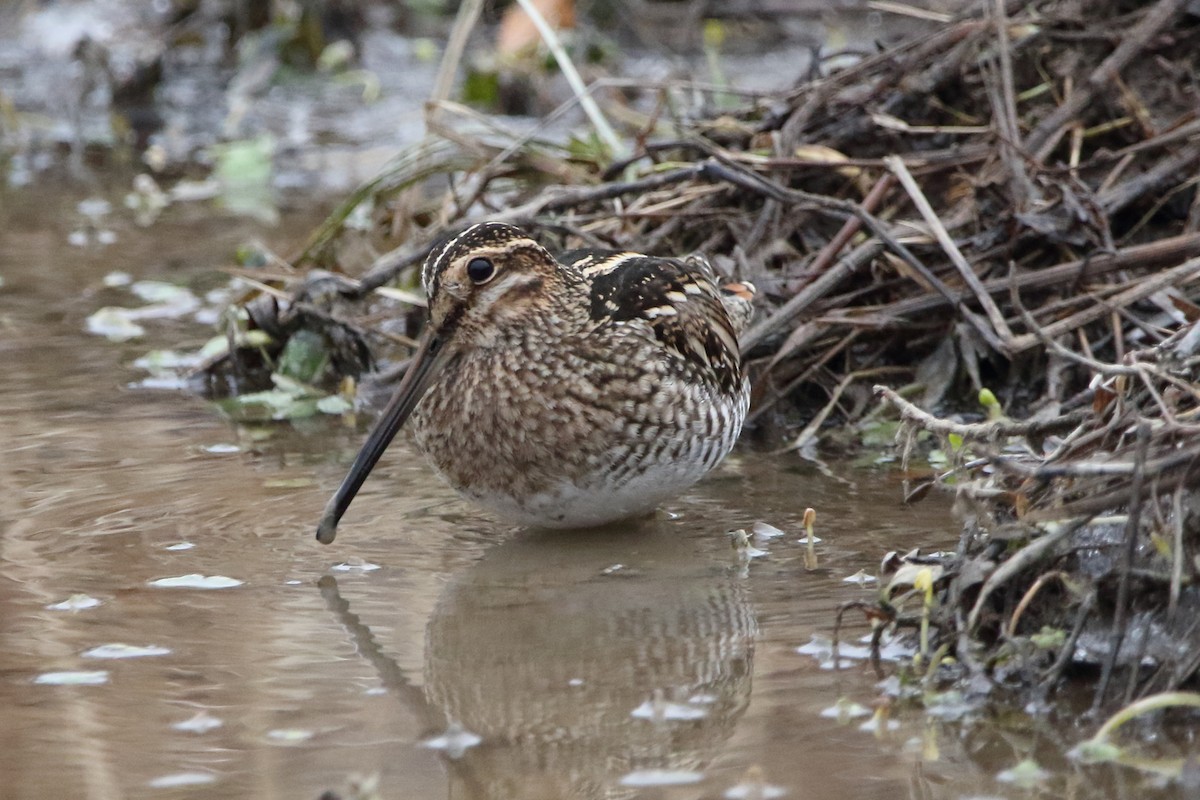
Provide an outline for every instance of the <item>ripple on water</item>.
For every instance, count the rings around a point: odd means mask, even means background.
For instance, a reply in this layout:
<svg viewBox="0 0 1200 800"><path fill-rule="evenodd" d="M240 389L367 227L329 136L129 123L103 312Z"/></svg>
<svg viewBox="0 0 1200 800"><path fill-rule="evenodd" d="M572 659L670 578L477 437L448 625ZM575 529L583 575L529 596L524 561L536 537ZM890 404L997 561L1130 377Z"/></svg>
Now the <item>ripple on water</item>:
<svg viewBox="0 0 1200 800"><path fill-rule="evenodd" d="M105 659L123 659L147 657L167 655L173 652L168 648L155 645L136 646L119 643L113 643L99 646L89 649L82 654L84 658Z"/></svg>
<svg viewBox="0 0 1200 800"><path fill-rule="evenodd" d="M188 588L205 590L231 588L243 585L244 581L225 576L217 575L206 576L201 574L188 574L184 575L157 579L150 581L149 585L160 588Z"/></svg>
<svg viewBox="0 0 1200 800"><path fill-rule="evenodd" d="M648 787L687 785L699 783L705 779L702 773L689 770L677 769L643 769L633 771L623 776L619 782L623 786L643 788Z"/></svg>
<svg viewBox="0 0 1200 800"><path fill-rule="evenodd" d="M149 781L148 785L152 788L180 788L213 784L217 777L209 773L195 772L181 772L160 776Z"/></svg>
<svg viewBox="0 0 1200 800"><path fill-rule="evenodd" d="M224 723L222 719L213 716L204 711L199 711L192 718L171 724L171 727L176 730L193 733L201 734L222 727Z"/></svg>
<svg viewBox="0 0 1200 800"><path fill-rule="evenodd" d="M90 685L102 685L109 682L109 672L105 670L95 670L93 671L60 671L43 673L34 678L34 683L41 685L71 686Z"/></svg>
<svg viewBox="0 0 1200 800"><path fill-rule="evenodd" d="M45 606L46 610L61 611L78 611L85 610L97 607L103 603L100 600L85 594L75 594L60 602L51 604Z"/></svg>

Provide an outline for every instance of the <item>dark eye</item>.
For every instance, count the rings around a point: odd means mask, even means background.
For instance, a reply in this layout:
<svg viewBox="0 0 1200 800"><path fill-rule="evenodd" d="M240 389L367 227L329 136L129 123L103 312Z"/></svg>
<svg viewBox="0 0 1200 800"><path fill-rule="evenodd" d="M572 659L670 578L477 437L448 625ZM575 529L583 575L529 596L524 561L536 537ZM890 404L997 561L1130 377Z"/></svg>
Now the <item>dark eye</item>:
<svg viewBox="0 0 1200 800"><path fill-rule="evenodd" d="M479 257L471 260L467 265L467 275L475 284L483 284L490 280L495 274L495 267L490 259Z"/></svg>

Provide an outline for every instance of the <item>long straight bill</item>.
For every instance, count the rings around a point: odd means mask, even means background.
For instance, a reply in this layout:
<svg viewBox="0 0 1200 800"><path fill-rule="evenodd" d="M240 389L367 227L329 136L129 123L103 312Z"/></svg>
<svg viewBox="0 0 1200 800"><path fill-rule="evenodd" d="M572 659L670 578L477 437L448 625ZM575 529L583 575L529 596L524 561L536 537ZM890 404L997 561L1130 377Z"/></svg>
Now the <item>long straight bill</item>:
<svg viewBox="0 0 1200 800"><path fill-rule="evenodd" d="M431 330L423 339L395 393L356 457L341 485L326 505L317 529L316 537L319 542L329 545L336 536L337 526L365 480L399 430L405 422L446 360L449 351L443 349L443 340Z"/></svg>

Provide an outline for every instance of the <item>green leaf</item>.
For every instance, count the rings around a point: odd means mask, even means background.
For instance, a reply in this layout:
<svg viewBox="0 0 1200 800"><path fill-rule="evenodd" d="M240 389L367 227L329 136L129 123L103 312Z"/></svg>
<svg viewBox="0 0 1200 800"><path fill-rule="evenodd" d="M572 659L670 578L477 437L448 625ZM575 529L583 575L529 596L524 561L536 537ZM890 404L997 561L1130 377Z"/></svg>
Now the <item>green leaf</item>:
<svg viewBox="0 0 1200 800"><path fill-rule="evenodd" d="M269 134L254 139L237 141L215 146L211 149L215 162L214 173L221 187L219 205L233 213L252 218L268 224L275 224L278 220L278 211L276 207L271 183L275 142Z"/></svg>
<svg viewBox="0 0 1200 800"><path fill-rule="evenodd" d="M278 360L276 372L281 375L304 384L314 383L323 373L329 360L325 339L318 333L308 330L300 330L289 338Z"/></svg>
<svg viewBox="0 0 1200 800"><path fill-rule="evenodd" d="M499 103L500 90L499 75L494 70L490 72L472 69L468 71L463 83L462 94L463 101L469 104L486 108L495 108Z"/></svg>
<svg viewBox="0 0 1200 800"><path fill-rule="evenodd" d="M217 401L218 408L231 419L240 422L258 422L272 420L291 420L312 417L318 413L318 398L301 395L285 389L274 389L227 398Z"/></svg>
<svg viewBox="0 0 1200 800"><path fill-rule="evenodd" d="M1015 785L1021 788L1032 789L1045 782L1049 777L1049 773L1045 770L1035 761L1031 759L1025 759L1012 768L1002 771L996 776L997 780Z"/></svg>
<svg viewBox="0 0 1200 800"><path fill-rule="evenodd" d="M331 395L320 399L317 403L317 408L321 413L333 415L339 415L347 413L353 410L353 404L343 396L339 395Z"/></svg>
<svg viewBox="0 0 1200 800"><path fill-rule="evenodd" d="M258 243L243 243L236 248L235 253L235 260L239 266L250 268L261 268L266 266L270 261L269 253Z"/></svg>
<svg viewBox="0 0 1200 800"><path fill-rule="evenodd" d="M132 310L118 307L105 307L98 310L88 317L86 321L86 328L89 333L103 336L111 341L118 342L128 341L145 335L145 329L131 319Z"/></svg>
<svg viewBox="0 0 1200 800"><path fill-rule="evenodd" d="M1117 745L1107 740L1088 740L1081 743L1068 752L1068 756L1075 761L1089 764L1111 762L1120 758L1123 750Z"/></svg>
<svg viewBox="0 0 1200 800"><path fill-rule="evenodd" d="M1057 651L1064 645L1067 637L1066 631L1048 626L1044 626L1039 632L1030 636L1030 641L1041 650Z"/></svg>
<svg viewBox="0 0 1200 800"><path fill-rule="evenodd" d="M984 388L980 390L978 398L981 405L986 409L989 420L1003 419L1004 415L1002 408L998 400L994 394L990 389Z"/></svg>
<svg viewBox="0 0 1200 800"><path fill-rule="evenodd" d="M568 140L567 147L568 152L573 159L577 161L599 164L606 162L609 158L609 150L603 141L593 130L582 136L574 135Z"/></svg>
<svg viewBox="0 0 1200 800"><path fill-rule="evenodd" d="M151 280L141 280L131 285L130 290L138 297L148 303L157 303L183 305L191 305L194 301L194 296L189 289L168 282Z"/></svg>
<svg viewBox="0 0 1200 800"><path fill-rule="evenodd" d="M223 356L228 353L228 338L222 334L211 338L204 344L198 352L198 355L201 360L207 360Z"/></svg>
<svg viewBox="0 0 1200 800"><path fill-rule="evenodd" d="M895 442L896 434L900 424L898 420L879 420L860 426L860 437L862 445L869 448L883 447Z"/></svg>
<svg viewBox="0 0 1200 800"><path fill-rule="evenodd" d="M725 26L719 21L715 19L709 19L704 23L703 34L704 45L706 48L717 49L722 47L725 41L726 35Z"/></svg>

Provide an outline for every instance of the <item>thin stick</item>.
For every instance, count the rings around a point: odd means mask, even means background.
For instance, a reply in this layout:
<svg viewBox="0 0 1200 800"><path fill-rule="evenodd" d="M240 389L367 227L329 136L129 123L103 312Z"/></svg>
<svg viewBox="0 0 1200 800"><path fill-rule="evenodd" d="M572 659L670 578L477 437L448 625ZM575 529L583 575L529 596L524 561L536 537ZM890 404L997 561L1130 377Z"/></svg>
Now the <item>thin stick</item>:
<svg viewBox="0 0 1200 800"><path fill-rule="evenodd" d="M448 99L469 37L479 18L483 5L483 0L464 0L459 7L435 81L435 85L430 97L430 104L427 108L427 113L436 108L438 104Z"/></svg>
<svg viewBox="0 0 1200 800"><path fill-rule="evenodd" d="M917 423L921 427L939 434L955 434L971 440L996 441L1004 437L1039 437L1070 430L1076 427L1091 415L1090 409L1076 411L1053 419L1018 422L1007 420L997 420L981 423L955 423L935 417L906 400L889 387L878 385L873 388L875 393L899 409L903 419Z"/></svg>
<svg viewBox="0 0 1200 800"><path fill-rule="evenodd" d="M557 34L531 0L517 0L521 7L530 18L550 51L585 113L612 156L616 158L626 157L628 149L616 134L591 96L565 50Z"/></svg>
<svg viewBox="0 0 1200 800"><path fill-rule="evenodd" d="M1096 593L1093 588L1084 598L1076 615L1075 623L1070 634L1060 650L1055 662L1041 676L1039 682L1042 688L1048 688L1056 681L1071 662L1076 651L1076 644L1087 620L1093 610L1096 603Z"/></svg>
<svg viewBox="0 0 1200 800"><path fill-rule="evenodd" d="M864 378L911 371L906 367L882 366L863 370L846 375L834 389L829 401L797 436L786 449L791 450L798 450L810 441L840 401L842 394L855 382Z"/></svg>
<svg viewBox="0 0 1200 800"><path fill-rule="evenodd" d="M726 181L733 185L795 205L806 206L825 213L858 216L866 228L909 266L931 288L941 294L966 317L985 339L993 334L985 325L982 329L962 305L956 294L904 245L897 239L895 235L874 216L855 203L787 187L747 169L733 160L716 153L714 158L700 164L702 175L707 178Z"/></svg>
<svg viewBox="0 0 1200 800"><path fill-rule="evenodd" d="M1186 465L1191 466L1200 461L1200 447L1194 444L1189 447L1168 450L1166 455L1151 459L1140 465L1137 461L1100 461L1034 466L1017 462L1008 456L995 456L990 459L994 466L1022 477L1044 480L1063 477L1079 478L1101 476L1134 476L1140 468L1166 480L1172 479L1167 472ZM1174 432L1190 434L1191 438L1200 438L1200 432L1194 427L1175 426ZM1099 497L1095 500L1120 504L1120 498ZM1184 476L1178 476L1181 481L1189 471L1184 470Z"/></svg>
<svg viewBox="0 0 1200 800"><path fill-rule="evenodd" d="M1120 44L1087 78L1085 82L1069 95L1063 103L1037 125L1026 139L1026 148L1033 153L1039 161L1044 161L1061 135L1061 128L1085 109L1095 96L1108 87L1112 79L1146 47L1158 32L1171 24L1187 4L1188 0L1160 0L1122 40Z"/></svg>
<svg viewBox="0 0 1200 800"><path fill-rule="evenodd" d="M1039 592L1050 580L1055 579L1066 585L1069 580L1069 574L1062 570L1056 570L1039 576L1024 594L1015 609L1006 628L1005 636L1011 640L1016 634L1019 622L1025 611Z"/></svg>
<svg viewBox="0 0 1200 800"><path fill-rule="evenodd" d="M1157 266L1184 258L1200 255L1200 234L1192 233L1124 248L1114 253L1098 253L1093 256L1065 262L1046 268L1019 274L1015 279L1019 289L1043 289L1128 268ZM883 309L891 316L902 317L924 314L954 305L956 298L948 299L942 296L931 294L895 302ZM991 279L983 284L985 289L990 295L998 295L1010 291L1011 278Z"/></svg>
<svg viewBox="0 0 1200 800"><path fill-rule="evenodd" d="M1082 365L1097 373L1105 375L1137 375L1138 371L1135 367L1102 362L1087 355L1078 353L1066 347L1046 334L1045 330L1025 307L1021 300L1015 281L1016 272L1010 263L1010 277L1013 281L1010 294L1010 302L1031 332L1048 351L1068 361Z"/></svg>
<svg viewBox="0 0 1200 800"><path fill-rule="evenodd" d="M884 160L889 169L895 174L938 241L986 313L995 333L1007 350L1013 336L1003 315L957 246L902 160L894 156L887 156Z"/></svg>
<svg viewBox="0 0 1200 800"><path fill-rule="evenodd" d="M1098 196L1097 200L1104 213L1110 216L1115 215L1143 196L1167 187L1170 182L1177 180L1181 174L1193 174L1195 162L1200 158L1200 146L1193 144L1186 144L1176 153L1158 160L1146 171L1111 188Z"/></svg>
<svg viewBox="0 0 1200 800"><path fill-rule="evenodd" d="M543 192L535 199L521 206L512 207L491 217L495 221L512 221L533 217L546 212L562 211L591 203L596 203L615 198L625 194L638 194L695 179L703 173L704 162L669 171L652 173L640 179L565 190L557 193Z"/></svg>
<svg viewBox="0 0 1200 800"><path fill-rule="evenodd" d="M1192 692L1167 692L1146 697L1121 709L1105 722L1092 738L1091 742L1106 742L1120 726L1142 714L1163 709L1185 707L1200 708L1200 694Z"/></svg>
<svg viewBox="0 0 1200 800"><path fill-rule="evenodd" d="M825 350L801 372L792 378L780 389L773 392L771 396L756 404L749 414L747 419L748 423L756 419L790 394L799 386L807 382L816 371L824 367L827 363L857 340L858 336L858 331L851 331ZM776 452L787 452L786 447Z"/></svg>
<svg viewBox="0 0 1200 800"><path fill-rule="evenodd" d="M1016 355L1040 343L1043 336L1052 339L1103 317L1111 307L1123 307L1143 299L1167 287L1183 285L1200 275L1200 258L1193 258L1171 269L1130 282L1132 287L1111 298L1107 304L1097 304L1044 327L1040 333L1029 333L1013 338L1010 342L1011 354Z"/></svg>
<svg viewBox="0 0 1200 800"><path fill-rule="evenodd" d="M1008 18L1004 0L993 0L993 17L995 24L1000 77L1000 99L997 105L997 121L1001 130L1001 145L1007 156L1005 161L1019 190L1014 198L1019 210L1025 210L1030 201L1034 200L1036 190L1025 168L1024 155L1020 150L1020 135L1016 103L1011 46L1008 34Z"/></svg>
<svg viewBox="0 0 1200 800"><path fill-rule="evenodd" d="M1142 488L1151 436L1150 424L1142 421L1137 428L1136 468L1133 473L1131 491L1131 507L1127 520L1125 533L1126 539L1120 570L1117 596L1115 602L1114 634L1110 652L1102 668L1101 678L1093 700L1093 709L1098 710L1103 702L1126 634L1130 614L1129 601L1130 574L1138 544L1141 514L1143 506ZM1135 673L1137 668L1131 668Z"/></svg>
<svg viewBox="0 0 1200 800"><path fill-rule="evenodd" d="M1184 558L1183 545L1183 532L1184 525L1182 499L1182 487L1177 487L1172 499L1173 524L1172 565L1168 610L1168 621L1173 621L1177 612L1182 583Z"/></svg>
<svg viewBox="0 0 1200 800"><path fill-rule="evenodd" d="M979 595L968 616L966 627L967 632L975 630L986 601L995 590L1024 569L1040 561L1060 542L1083 527L1089 518L1085 517L1068 523L1054 523L1049 525L1050 529L1011 556L1001 564L988 576L980 590Z"/></svg>
<svg viewBox="0 0 1200 800"><path fill-rule="evenodd" d="M826 294L845 278L854 273L865 260L848 257L839 262L833 270L826 270L827 266L862 227L862 220L856 216L847 219L838 233L822 250L810 267L811 271L821 271L820 276L790 299L766 319L746 331L741 338L741 349L744 354L776 330L792 321L801 311ZM892 174L886 174L877 181L862 202L863 209L873 212L886 196L894 182ZM880 245L870 245L870 252L877 253Z"/></svg>

